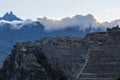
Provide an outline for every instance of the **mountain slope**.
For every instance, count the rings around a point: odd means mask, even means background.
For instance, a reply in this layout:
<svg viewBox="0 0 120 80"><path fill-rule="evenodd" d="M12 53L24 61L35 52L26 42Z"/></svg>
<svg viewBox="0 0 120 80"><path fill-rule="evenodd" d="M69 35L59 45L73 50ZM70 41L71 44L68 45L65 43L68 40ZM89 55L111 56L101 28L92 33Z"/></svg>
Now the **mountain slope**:
<svg viewBox="0 0 120 80"><path fill-rule="evenodd" d="M4 64L3 68L0 71L0 79L3 80L66 80L75 78L76 74L78 74L79 70L85 62L85 60L84 58L87 52L87 44L81 39L80 38L68 37L64 37L60 38L51 38L38 40L34 43L28 42L30 41L23 43L16 43L12 52L5 61ZM82 47L84 46L82 44L86 45L86 46ZM79 46L77 45L80 44Z"/></svg>

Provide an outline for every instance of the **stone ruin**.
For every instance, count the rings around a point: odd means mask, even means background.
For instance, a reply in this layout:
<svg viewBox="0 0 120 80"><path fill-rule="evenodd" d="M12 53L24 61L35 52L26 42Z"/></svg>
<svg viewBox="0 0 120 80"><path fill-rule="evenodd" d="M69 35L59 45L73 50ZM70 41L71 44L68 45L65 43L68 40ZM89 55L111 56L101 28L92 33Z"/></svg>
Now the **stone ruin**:
<svg viewBox="0 0 120 80"><path fill-rule="evenodd" d="M108 28L107 31L108 32L105 32L93 33L86 36L86 40L90 45L91 43L91 45L88 50L88 58L85 66L82 72L77 80L118 80L120 76L120 41L119 43L120 37L120 29L117 24L117 26L112 28L113 29Z"/></svg>
<svg viewBox="0 0 120 80"><path fill-rule="evenodd" d="M112 28L111 30L111 28L107 28L107 32L109 33L116 32L120 32L120 29L118 24L117 26Z"/></svg>

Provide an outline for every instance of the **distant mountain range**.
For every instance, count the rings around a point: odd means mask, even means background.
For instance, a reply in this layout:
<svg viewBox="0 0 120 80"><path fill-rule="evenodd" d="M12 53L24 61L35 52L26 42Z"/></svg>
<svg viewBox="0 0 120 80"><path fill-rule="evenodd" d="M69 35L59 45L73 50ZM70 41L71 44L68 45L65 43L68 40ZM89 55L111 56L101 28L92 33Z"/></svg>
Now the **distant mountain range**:
<svg viewBox="0 0 120 80"><path fill-rule="evenodd" d="M78 15L71 17L64 18L60 20L55 20L49 19L45 17L43 18L39 18L35 21L29 19L27 20L23 20L15 15L14 16L13 12L9 12L11 13L7 13L2 17L0 17L0 65L5 58L7 54L8 55L12 48L13 44L15 44L17 42L25 41L30 40L35 41L35 40L47 37L65 36L69 36L80 37L82 38L83 37L87 34L91 33L92 32L99 32L106 31L104 30L108 27L117 26L115 25L120 24L120 20L116 20L109 23L107 22L101 23L97 22L97 21L91 14L85 15L87 16Z"/></svg>

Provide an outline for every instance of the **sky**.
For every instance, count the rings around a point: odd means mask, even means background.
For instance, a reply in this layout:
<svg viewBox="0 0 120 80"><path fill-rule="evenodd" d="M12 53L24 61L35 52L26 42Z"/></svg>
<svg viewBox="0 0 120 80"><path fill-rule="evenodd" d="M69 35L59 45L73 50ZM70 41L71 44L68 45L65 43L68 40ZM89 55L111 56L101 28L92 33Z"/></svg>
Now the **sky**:
<svg viewBox="0 0 120 80"><path fill-rule="evenodd" d="M116 19L120 19L120 0L0 0L0 16L3 16L6 12L13 11L13 13L20 17L20 18L25 19L36 19L38 17L44 17L46 16L50 18L59 19L65 17L67 17L77 15L83 15L92 14L97 20L102 22L103 21L111 21Z"/></svg>

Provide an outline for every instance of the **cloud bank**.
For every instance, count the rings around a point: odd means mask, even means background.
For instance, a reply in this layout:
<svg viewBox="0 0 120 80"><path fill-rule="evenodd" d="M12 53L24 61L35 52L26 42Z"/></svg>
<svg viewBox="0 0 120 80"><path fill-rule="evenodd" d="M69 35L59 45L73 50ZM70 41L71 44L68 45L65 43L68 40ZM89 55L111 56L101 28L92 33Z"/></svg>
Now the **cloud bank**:
<svg viewBox="0 0 120 80"><path fill-rule="evenodd" d="M120 25L120 20L116 20L109 22L105 22L101 23L96 20L93 15L89 14L85 16L79 15L78 15L71 17L67 17L60 20L56 20L47 18L48 17L39 18L35 21L28 19L29 20L19 21L15 21L9 22L11 21L0 20L0 26L1 26L7 23L13 26L9 27L12 29L17 29L17 30L21 29L24 25L32 25L30 24L34 25L34 21L35 23L36 21L42 24L43 25L44 25L45 30L51 31L52 30L60 30L65 29L71 27L79 27L80 30L84 30L91 27L93 29L100 28L104 30L107 28L109 28L113 27L117 25Z"/></svg>
<svg viewBox="0 0 120 80"><path fill-rule="evenodd" d="M60 20L55 20L49 19L46 17L42 18L38 18L38 21L44 25L46 30L56 30L68 28L68 27L79 26L79 28L83 30L89 27L95 27L93 28L98 27L99 24L100 26L100 23L96 21L96 19L90 14L89 14L85 16L79 15L78 15L71 17L67 17Z"/></svg>
<svg viewBox="0 0 120 80"><path fill-rule="evenodd" d="M33 24L34 21L33 21L29 19L28 20L20 21L16 21L18 20L14 21L11 22L11 21L0 20L0 27L2 27L2 25L9 24L12 26L9 28L18 30L21 29L24 25L28 25Z"/></svg>

